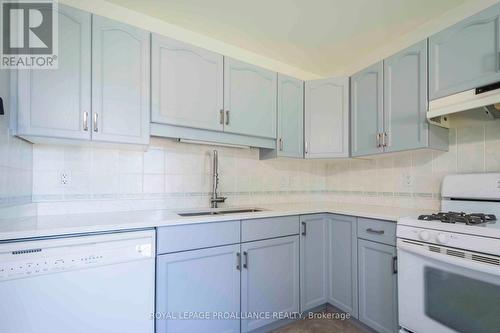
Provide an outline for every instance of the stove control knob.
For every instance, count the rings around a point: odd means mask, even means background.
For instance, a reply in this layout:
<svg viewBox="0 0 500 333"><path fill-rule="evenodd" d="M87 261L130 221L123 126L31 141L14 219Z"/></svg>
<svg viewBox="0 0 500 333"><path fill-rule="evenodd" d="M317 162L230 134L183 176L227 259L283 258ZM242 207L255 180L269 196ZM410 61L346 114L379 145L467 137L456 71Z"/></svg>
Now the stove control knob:
<svg viewBox="0 0 500 333"><path fill-rule="evenodd" d="M449 235L443 233L439 233L436 238L437 238L437 242L441 244L445 244L448 243L450 237L449 236Z"/></svg>
<svg viewBox="0 0 500 333"><path fill-rule="evenodd" d="M419 232L419 238L423 241L428 241L430 238L430 233L428 231L424 230Z"/></svg>

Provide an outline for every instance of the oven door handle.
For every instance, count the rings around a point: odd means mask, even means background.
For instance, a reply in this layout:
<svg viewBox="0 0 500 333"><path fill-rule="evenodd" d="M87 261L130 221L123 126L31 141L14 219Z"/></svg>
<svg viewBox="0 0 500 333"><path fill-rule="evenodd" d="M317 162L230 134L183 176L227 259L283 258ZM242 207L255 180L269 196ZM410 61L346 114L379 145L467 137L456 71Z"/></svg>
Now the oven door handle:
<svg viewBox="0 0 500 333"><path fill-rule="evenodd" d="M397 247L398 251L402 251L407 252L418 255L426 259L431 259L439 262L448 264L460 267L466 269L470 269L475 271L489 274L497 276L500 276L500 266L496 266L487 264L478 263L468 259L462 259L453 257L448 255L431 252L422 248L417 248L418 245L410 245L406 244L402 241L398 241Z"/></svg>

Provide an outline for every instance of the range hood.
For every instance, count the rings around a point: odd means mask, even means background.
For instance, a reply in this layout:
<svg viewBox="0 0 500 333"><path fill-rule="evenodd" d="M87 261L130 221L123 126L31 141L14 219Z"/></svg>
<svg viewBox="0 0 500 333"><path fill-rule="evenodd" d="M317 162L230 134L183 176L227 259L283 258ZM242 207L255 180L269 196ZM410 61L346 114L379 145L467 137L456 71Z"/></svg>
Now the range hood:
<svg viewBox="0 0 500 333"><path fill-rule="evenodd" d="M467 111L467 116L483 120L492 120L500 118L500 82L473 89L452 95L437 99L429 102L429 109L427 113L427 118L430 123L446 128L450 128L454 115L461 114Z"/></svg>

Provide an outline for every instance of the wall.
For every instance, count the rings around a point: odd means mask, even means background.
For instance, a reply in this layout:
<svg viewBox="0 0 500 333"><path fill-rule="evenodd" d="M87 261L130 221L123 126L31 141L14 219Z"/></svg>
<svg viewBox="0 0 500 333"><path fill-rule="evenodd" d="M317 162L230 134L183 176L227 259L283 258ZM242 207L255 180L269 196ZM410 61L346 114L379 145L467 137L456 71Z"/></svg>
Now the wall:
<svg viewBox="0 0 500 333"><path fill-rule="evenodd" d="M220 164L221 190L228 198L227 205L254 205L277 202L318 201L361 202L379 205L438 209L442 177L448 174L474 172L500 172L500 121L476 123L471 127L462 127L450 130L450 148L448 152L423 150L356 159L330 160L305 160L283 159L260 161L257 149L243 149L218 147ZM153 138L151 146L146 152L88 147L34 145L34 167L33 200L39 203L40 213L74 212L161 208L180 208L207 207L212 183L211 172L211 146L178 143L171 140ZM69 172L71 180L69 185L60 185L60 172ZM406 183L409 177L410 185Z"/></svg>
<svg viewBox="0 0 500 333"><path fill-rule="evenodd" d="M0 97L3 98L6 115L0 115L0 208L3 208L31 202L32 182L32 145L9 134L10 99L9 96L10 91L9 86L9 74L7 70L0 70Z"/></svg>
<svg viewBox="0 0 500 333"><path fill-rule="evenodd" d="M167 139L152 138L150 148L145 152L90 147L34 145L34 174L33 195L34 201L45 204L39 204L41 214L70 211L75 212L94 210L102 211L119 209L208 207L212 183L211 146L180 143ZM325 179L327 162L286 159L259 161L258 149L244 149L221 147L215 147L219 152L220 189L223 195L228 197L226 205L255 205L262 203L285 201L310 200L323 195L326 188ZM60 185L60 176L63 171L69 173L71 180L69 185Z"/></svg>
<svg viewBox="0 0 500 333"><path fill-rule="evenodd" d="M327 167L327 188L332 191L330 199L345 202L364 202L385 205L428 207L432 209L438 209L440 185L444 175L462 173L491 172L500 172L500 120L486 122L469 122L470 126L462 126L455 129L450 129L450 146L448 152L424 150L402 153L396 153L368 159L355 159L330 162ZM409 176L411 185L406 183Z"/></svg>

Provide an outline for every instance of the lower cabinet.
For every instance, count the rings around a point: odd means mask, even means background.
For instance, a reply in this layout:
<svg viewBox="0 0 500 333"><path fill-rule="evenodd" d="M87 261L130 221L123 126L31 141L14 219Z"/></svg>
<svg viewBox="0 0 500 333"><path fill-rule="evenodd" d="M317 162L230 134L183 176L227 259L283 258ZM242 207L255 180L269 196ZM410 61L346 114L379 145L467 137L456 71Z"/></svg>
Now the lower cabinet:
<svg viewBox="0 0 500 333"><path fill-rule="evenodd" d="M397 281L396 258L396 248L393 246L360 239L358 241L359 309L359 320L377 331L381 333L390 333L398 331L397 306Z"/></svg>
<svg viewBox="0 0 500 333"><path fill-rule="evenodd" d="M332 305L343 311L350 313L353 317L358 318L358 298L357 273L358 269L357 264L357 217L338 215L330 215L328 227L329 227L328 236L328 271L329 275L328 282L328 302Z"/></svg>
<svg viewBox="0 0 500 333"><path fill-rule="evenodd" d="M283 313L298 312L299 308L299 236L290 236L268 240L249 242L241 245L242 257L241 290L241 309L243 316L250 314L270 313L271 318L253 318L242 319L241 324L242 332L248 332L257 329L278 320L272 317L273 313Z"/></svg>
<svg viewBox="0 0 500 333"><path fill-rule="evenodd" d="M159 255L157 259L156 306L157 317L156 322L156 333L218 332L231 333L240 332L240 323L238 319L232 320L224 319L200 320L196 318L183 318L187 312L197 315L204 313L227 313L237 317L240 311L240 271L238 266L239 260L240 244L212 248Z"/></svg>
<svg viewBox="0 0 500 333"><path fill-rule="evenodd" d="M328 245L328 224L329 220L327 214L301 216L301 225L302 229L300 239L301 288L300 287L301 311L305 311L324 304L327 302L328 261L327 263Z"/></svg>

